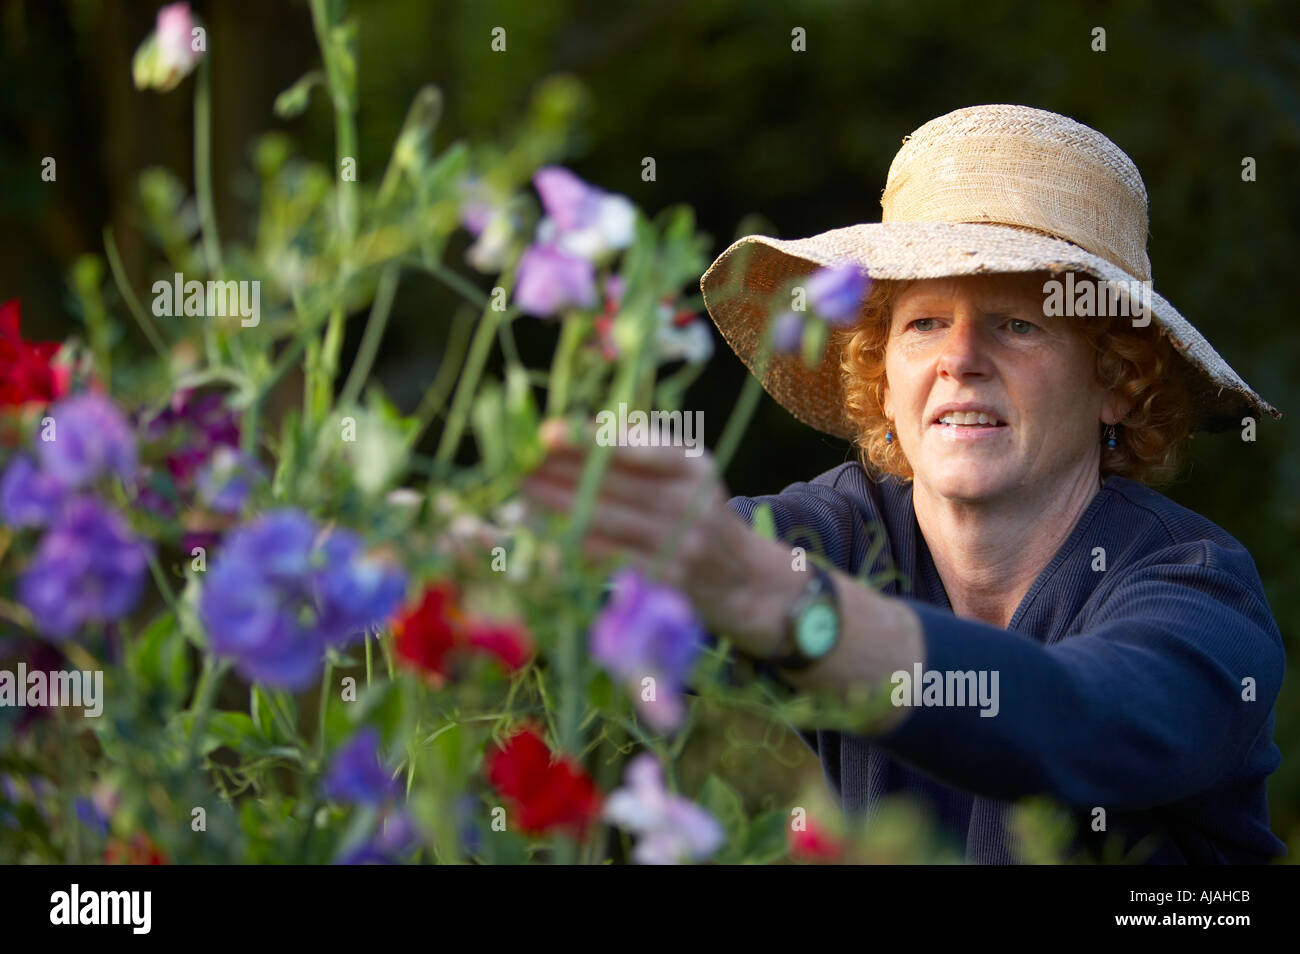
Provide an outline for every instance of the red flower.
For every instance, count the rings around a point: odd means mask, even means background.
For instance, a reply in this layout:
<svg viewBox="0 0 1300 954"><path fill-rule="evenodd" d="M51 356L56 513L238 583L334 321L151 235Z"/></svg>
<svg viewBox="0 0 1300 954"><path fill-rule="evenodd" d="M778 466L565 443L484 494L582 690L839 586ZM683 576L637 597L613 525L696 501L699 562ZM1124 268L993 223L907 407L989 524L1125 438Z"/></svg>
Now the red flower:
<svg viewBox="0 0 1300 954"><path fill-rule="evenodd" d="M805 830L798 831L791 828L787 847L792 858L804 861L833 863L840 860L845 846L810 818L805 818Z"/></svg>
<svg viewBox="0 0 1300 954"><path fill-rule="evenodd" d="M448 584L427 587L418 606L402 615L394 624L395 646L398 657L426 672L439 684L445 680L449 663L448 656L457 645L462 621L460 613L456 606L454 589Z"/></svg>
<svg viewBox="0 0 1300 954"><path fill-rule="evenodd" d="M521 830L528 834L542 834L554 829L568 829L580 840L585 838L590 825L599 815L603 798L593 781L576 762L566 757L555 758L536 730L526 727L513 736L504 747L493 750L487 758L488 778L497 791L513 803L515 820Z"/></svg>
<svg viewBox="0 0 1300 954"><path fill-rule="evenodd" d="M467 639L468 644L495 657L510 671L519 670L532 655L532 645L527 633L520 625L508 622L470 622Z"/></svg>
<svg viewBox="0 0 1300 954"><path fill-rule="evenodd" d="M148 836L141 832L135 832L129 846L116 837L109 837L104 854L105 864L160 865L167 864L166 858Z"/></svg>
<svg viewBox="0 0 1300 954"><path fill-rule="evenodd" d="M412 666L426 672L434 683L440 685L449 678L457 656L475 651L490 654L512 671L522 667L532 654L532 642L522 627L515 623L485 621L467 618L460 607L455 587L447 582L426 587L420 603L394 621L397 655Z"/></svg>
<svg viewBox="0 0 1300 954"><path fill-rule="evenodd" d="M31 342L22 340L19 331L21 315L20 302L15 299L0 304L0 406L19 406L32 402L48 403L63 396L68 390L69 374L67 369L51 366L51 360L60 348L60 342Z"/></svg>

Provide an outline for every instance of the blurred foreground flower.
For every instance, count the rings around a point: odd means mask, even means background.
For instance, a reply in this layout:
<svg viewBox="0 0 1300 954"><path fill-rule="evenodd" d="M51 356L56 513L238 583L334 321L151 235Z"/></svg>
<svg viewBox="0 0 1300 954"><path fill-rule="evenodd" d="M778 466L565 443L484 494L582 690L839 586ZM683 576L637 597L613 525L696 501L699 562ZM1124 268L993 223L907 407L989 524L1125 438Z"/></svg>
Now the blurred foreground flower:
<svg viewBox="0 0 1300 954"><path fill-rule="evenodd" d="M590 308L597 303L595 272L594 265L589 261L546 245L532 245L524 253L519 264L514 300L523 312L538 317L548 317L572 307Z"/></svg>
<svg viewBox="0 0 1300 954"><path fill-rule="evenodd" d="M216 447L211 459L198 474L197 485L199 501L216 513L237 514L242 510L254 483L266 476L257 460L226 445Z"/></svg>
<svg viewBox="0 0 1300 954"><path fill-rule="evenodd" d="M179 489L185 490L190 488L199 472L210 463L217 452L223 448L238 450L240 445L240 431L237 414L226 406L224 395L217 393L198 394L191 389L182 389L173 393L169 406L143 423L143 438L148 443L162 443L166 449L165 460L168 471Z"/></svg>
<svg viewBox="0 0 1300 954"><path fill-rule="evenodd" d="M589 650L595 659L634 694L642 717L660 732L674 729L680 725L684 712L682 690L701 648L704 632L688 600L674 589L654 583L636 569L624 569L613 577L613 593L592 625L589 636Z"/></svg>
<svg viewBox="0 0 1300 954"><path fill-rule="evenodd" d="M317 525L299 511L287 509L269 513L229 534L216 565L209 572L200 603L200 615L210 638L212 653L234 660L235 668L247 679L289 689L304 689L319 674L326 647L341 648L364 634L366 628L386 620L399 605L407 584L403 570L363 557L361 539L347 530L331 530L318 539Z"/></svg>
<svg viewBox="0 0 1300 954"><path fill-rule="evenodd" d="M612 792L605 807L604 818L612 824L640 834L632 858L640 864L675 864L683 861L708 859L723 843L725 836L721 826L709 813L689 800L666 790L661 766L653 753L639 754L627 764L624 777L625 786Z"/></svg>
<svg viewBox="0 0 1300 954"><path fill-rule="evenodd" d="M795 860L819 863L835 863L843 858L846 846L829 831L825 829L811 817L805 817L800 828L790 827L788 842L788 850L791 858Z"/></svg>
<svg viewBox="0 0 1300 954"><path fill-rule="evenodd" d="M590 185L569 170L558 166L548 166L537 171L533 181L546 213L538 228L537 241L543 245L552 245L563 253L590 261L597 261L611 252L624 249L631 245L635 234L636 208L625 196L608 193Z"/></svg>
<svg viewBox="0 0 1300 954"><path fill-rule="evenodd" d="M378 730L366 726L336 752L323 784L323 790L327 797L335 800L373 807L380 807L396 798L400 790L390 771L383 765L380 755L380 739Z"/></svg>
<svg viewBox="0 0 1300 954"><path fill-rule="evenodd" d="M19 406L34 402L45 403L60 398L68 391L69 370L51 363L61 346L59 342L49 341L42 342L25 341L20 337L21 303L15 299L0 304L0 407Z"/></svg>
<svg viewBox="0 0 1300 954"><path fill-rule="evenodd" d="M501 748L494 749L487 757L486 767L489 780L498 792L513 803L515 822L524 833L536 835L559 829L570 831L580 840L585 838L590 824L599 817L602 798L594 783L578 763L567 757L555 758L536 730L528 728L518 732Z"/></svg>
<svg viewBox="0 0 1300 954"><path fill-rule="evenodd" d="M358 847L342 855L335 863L342 865L382 864L389 865L401 863L419 844L418 834L409 816L403 810L388 813L380 822L380 831Z"/></svg>
<svg viewBox="0 0 1300 954"><path fill-rule="evenodd" d="M397 656L410 665L424 672L439 686L454 675L454 668L459 658L476 651L492 656L509 672L522 667L532 655L532 641L521 625L509 621L491 622L467 617L460 608L455 587L448 582L425 587L419 603L405 612L393 623Z"/></svg>
<svg viewBox="0 0 1300 954"><path fill-rule="evenodd" d="M116 837L109 838L104 854L105 864L150 865L167 865L167 859L146 833L136 832L128 843Z"/></svg>
<svg viewBox="0 0 1300 954"><path fill-rule="evenodd" d="M204 54L206 45L203 31L194 20L187 2L179 2L158 9L155 30L141 44L134 55L132 67L134 85L138 89L152 88L160 92L167 92L175 88L195 67Z"/></svg>
<svg viewBox="0 0 1300 954"><path fill-rule="evenodd" d="M135 436L127 420L110 399L100 394L84 393L65 398L48 411L53 424L38 436L36 452L43 471L69 488L80 488L107 474L126 479L135 471L137 456Z"/></svg>
<svg viewBox="0 0 1300 954"><path fill-rule="evenodd" d="M19 598L32 614L41 632L56 639L68 638L85 623L114 621L128 614L141 595L148 564L148 549L132 537L123 518L85 495L66 504L58 520L43 537L34 558L19 581Z"/></svg>
<svg viewBox="0 0 1300 954"><path fill-rule="evenodd" d="M809 302L815 313L834 326L841 327L851 326L856 321L863 298L871 284L871 279L856 266L851 264L829 268L820 268L811 275L806 284Z"/></svg>

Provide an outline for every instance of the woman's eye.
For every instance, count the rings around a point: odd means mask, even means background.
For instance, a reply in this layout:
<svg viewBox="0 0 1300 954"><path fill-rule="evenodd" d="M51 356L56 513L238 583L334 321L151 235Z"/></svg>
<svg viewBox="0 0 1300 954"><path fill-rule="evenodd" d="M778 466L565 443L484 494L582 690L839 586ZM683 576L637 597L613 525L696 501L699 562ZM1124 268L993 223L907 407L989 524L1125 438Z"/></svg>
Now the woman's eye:
<svg viewBox="0 0 1300 954"><path fill-rule="evenodd" d="M1014 334L1021 335L1029 334L1037 327L1029 321L1018 319L1013 319L1008 322L1008 326Z"/></svg>
<svg viewBox="0 0 1300 954"><path fill-rule="evenodd" d="M933 324L937 319L933 318L922 318L911 321L908 327L919 331L927 331L932 330Z"/></svg>

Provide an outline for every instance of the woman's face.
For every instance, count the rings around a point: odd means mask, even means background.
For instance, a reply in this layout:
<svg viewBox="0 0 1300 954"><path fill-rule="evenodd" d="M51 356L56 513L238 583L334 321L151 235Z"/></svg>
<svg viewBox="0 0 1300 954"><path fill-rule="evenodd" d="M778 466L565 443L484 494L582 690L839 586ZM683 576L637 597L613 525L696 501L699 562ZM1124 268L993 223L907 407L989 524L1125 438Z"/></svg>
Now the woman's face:
<svg viewBox="0 0 1300 954"><path fill-rule="evenodd" d="M1078 318L1044 316L1043 275L985 275L918 281L906 288L895 301L886 349L885 412L893 420L895 437L912 468L917 485L937 497L967 501L990 501L1002 496L1096 476L1099 468L1099 422L1114 423L1129 409L1096 383L1094 351L1084 335L1072 325Z"/></svg>

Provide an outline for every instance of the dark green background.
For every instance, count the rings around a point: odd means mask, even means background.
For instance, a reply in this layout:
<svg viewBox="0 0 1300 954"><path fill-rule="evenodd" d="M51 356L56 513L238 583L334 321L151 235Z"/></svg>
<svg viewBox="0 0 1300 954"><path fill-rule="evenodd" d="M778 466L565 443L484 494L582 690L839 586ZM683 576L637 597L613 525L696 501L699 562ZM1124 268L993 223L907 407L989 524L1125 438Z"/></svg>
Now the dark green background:
<svg viewBox="0 0 1300 954"><path fill-rule="evenodd" d="M446 92L447 111L438 141L495 136L509 126L539 79L560 70L578 75L593 95L569 165L594 184L628 195L649 212L686 201L719 252L741 229L794 237L877 218L887 168L904 135L950 109L981 103L1020 103L1058 111L1103 131L1135 160L1150 191L1150 250L1157 288L1200 328L1232 366L1287 417L1261 423L1255 444L1234 433L1197 438L1186 476L1163 492L1220 524L1253 552L1292 656L1300 646L1300 604L1295 597L1300 511L1300 337L1290 284L1297 272L1300 216L1300 7L1291 2L1084 3L834 2L460 2L376 0L351 5L361 16L361 177L378 175L414 90L432 81ZM138 276L146 259L133 190L139 170L160 163L191 183L191 81L168 95L135 92L130 83L130 55L151 28L156 3L79 0L0 0L0 298L21 297L28 336L59 337L77 329L63 275L77 254L99 250L102 225L114 224L129 268ZM250 190L246 145L260 131L285 128L306 152L326 163L333 159L331 116L319 95L303 118L283 124L270 111L275 94L318 63L309 15L302 0L243 0L193 4L208 26L214 77L215 170L222 235L247 235ZM736 493L771 492L844 461L848 445L805 429L767 398L727 477ZM404 281L379 367L391 395L409 411L436 369L450 303L438 287L413 277ZM1300 850L1300 699L1291 675L1279 700L1276 737L1285 757L1270 786L1274 829ZM743 378L743 367L724 346L690 394L690 405L705 410L708 442L716 441ZM521 347L539 365L554 343L554 327L520 324ZM489 32L496 25L507 29L507 53L492 53ZM44 155L58 161L57 183L39 179ZM807 30L807 52L791 51L791 29ZM657 182L639 178L644 156L656 158ZM1257 182L1241 181L1244 156L1257 160ZM1107 52L1090 49L1095 26L1106 28ZM126 347L144 351L128 321Z"/></svg>

